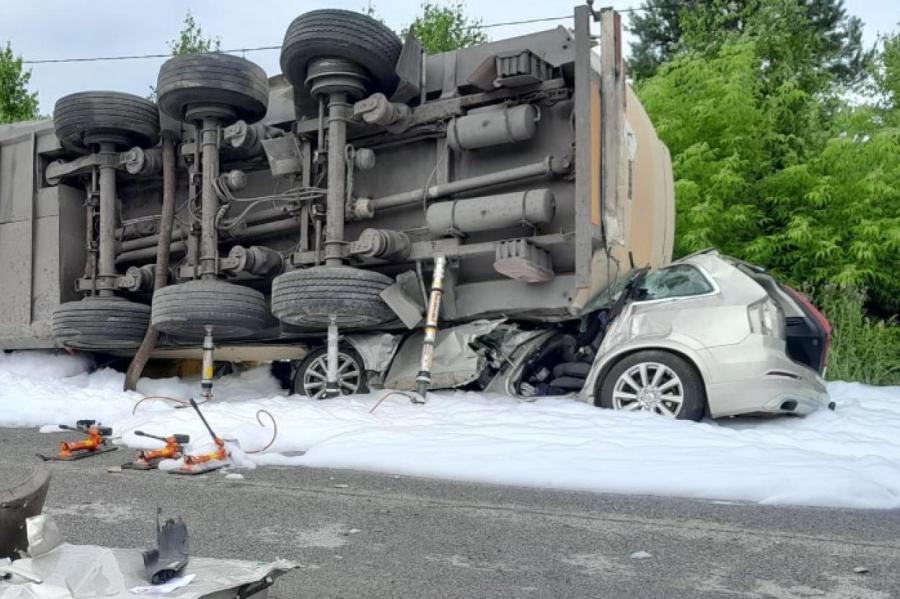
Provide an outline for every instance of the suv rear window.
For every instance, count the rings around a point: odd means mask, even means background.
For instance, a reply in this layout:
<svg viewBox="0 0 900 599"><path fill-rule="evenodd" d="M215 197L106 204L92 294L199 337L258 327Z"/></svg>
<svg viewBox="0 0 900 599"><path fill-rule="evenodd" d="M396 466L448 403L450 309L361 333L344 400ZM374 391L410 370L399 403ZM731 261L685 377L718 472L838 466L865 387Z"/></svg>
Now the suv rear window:
<svg viewBox="0 0 900 599"><path fill-rule="evenodd" d="M701 295L714 292L714 288L705 276L695 267L685 264L677 264L647 274L635 290L635 296L638 301L642 301Z"/></svg>

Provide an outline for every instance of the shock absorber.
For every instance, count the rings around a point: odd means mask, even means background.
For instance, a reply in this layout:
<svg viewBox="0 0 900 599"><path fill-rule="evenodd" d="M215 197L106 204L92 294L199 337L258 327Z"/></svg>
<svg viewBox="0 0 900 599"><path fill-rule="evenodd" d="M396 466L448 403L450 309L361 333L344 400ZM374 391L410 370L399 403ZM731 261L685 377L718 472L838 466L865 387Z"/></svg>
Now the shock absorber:
<svg viewBox="0 0 900 599"><path fill-rule="evenodd" d="M443 285L446 262L446 256L437 254L434 259L434 270L428 310L424 327L424 335L419 372L416 378L416 390L423 403L426 393L432 382L431 372L433 363L434 347L438 330L438 318L443 290Z"/></svg>
<svg viewBox="0 0 900 599"><path fill-rule="evenodd" d="M214 369L214 354L213 327L208 325L204 327L205 333L203 344L202 366L201 379L201 395L206 402L212 398L213 379Z"/></svg>
<svg viewBox="0 0 900 599"><path fill-rule="evenodd" d="M337 397L340 393L340 389L338 381L338 344L339 338L336 318L332 315L327 331L327 353L326 358L327 362L326 391L326 397L330 398Z"/></svg>

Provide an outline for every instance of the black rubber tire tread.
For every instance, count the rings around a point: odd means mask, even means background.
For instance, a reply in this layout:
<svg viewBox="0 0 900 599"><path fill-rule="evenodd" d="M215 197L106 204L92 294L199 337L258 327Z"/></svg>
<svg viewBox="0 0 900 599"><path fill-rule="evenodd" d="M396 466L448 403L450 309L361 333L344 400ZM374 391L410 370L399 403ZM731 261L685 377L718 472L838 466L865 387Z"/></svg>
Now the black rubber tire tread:
<svg viewBox="0 0 900 599"><path fill-rule="evenodd" d="M228 54L212 53L176 56L165 62L160 69L157 82L160 109L166 114L178 120L184 120L186 110L190 104L216 104L226 106L235 111L238 119L253 123L261 119L267 112L269 94L268 77L263 69L249 60Z"/></svg>
<svg viewBox="0 0 900 599"><path fill-rule="evenodd" d="M292 392L297 395L307 396L302 386L302 382L303 374L308 367L312 362L323 354L327 352L327 347L319 347L310 351L299 364L292 380ZM356 362L361 374L360 385L356 393L368 393L366 370L364 361L357 351L351 346L344 344L339 344L339 353L343 353L348 355Z"/></svg>
<svg viewBox="0 0 900 599"><path fill-rule="evenodd" d="M148 148L158 144L160 128L158 107L151 101L135 95L112 91L87 91L70 94L58 99L54 108L54 127L57 136L65 147L80 153L86 153L91 151L83 139L87 135L101 135L105 133L125 138L131 145Z"/></svg>
<svg viewBox="0 0 900 599"><path fill-rule="evenodd" d="M336 315L337 324L344 327L356 327L377 326L396 319L396 315L380 297L380 292L394 283L391 278L373 271L342 266L336 267L321 266L285 273L275 278L272 285L272 312L279 320L294 325L327 327L330 313Z"/></svg>
<svg viewBox="0 0 900 599"><path fill-rule="evenodd" d="M402 47L402 42L396 34L382 23L366 15L352 11L336 9L321 9L307 12L295 19L287 29L281 51L280 60L282 71L294 88L294 101L297 114L315 112L316 102L309 94L305 82L308 62L314 58L337 57L352 61L365 69L371 77L371 92L382 92L389 96L396 88L398 81L395 69Z"/></svg>
<svg viewBox="0 0 900 599"><path fill-rule="evenodd" d="M251 336L265 327L268 313L264 295L257 290L220 280L194 280L179 284L167 286L154 293L152 305L152 323L156 329L165 334L184 339L202 339L205 334L204 325L213 325L213 336L217 339L234 339Z"/></svg>
<svg viewBox="0 0 900 599"><path fill-rule="evenodd" d="M104 297L92 296L79 301L63 303L54 310L51 319L51 329L54 340L58 344L69 348L100 350L111 349L131 349L139 346L150 323L150 306L115 297Z"/></svg>
<svg viewBox="0 0 900 599"><path fill-rule="evenodd" d="M595 393L595 404L608 409L613 409L613 403L612 396L616 380L624 371L641 362L656 362L664 364L673 370L681 380L683 385L684 398L681 411L677 414L676 419L698 421L702 419L705 413L706 403L705 385L699 373L694 365L680 356L664 350L643 350L628 355L616 362L607 372L603 380L598 382L597 387L600 393Z"/></svg>

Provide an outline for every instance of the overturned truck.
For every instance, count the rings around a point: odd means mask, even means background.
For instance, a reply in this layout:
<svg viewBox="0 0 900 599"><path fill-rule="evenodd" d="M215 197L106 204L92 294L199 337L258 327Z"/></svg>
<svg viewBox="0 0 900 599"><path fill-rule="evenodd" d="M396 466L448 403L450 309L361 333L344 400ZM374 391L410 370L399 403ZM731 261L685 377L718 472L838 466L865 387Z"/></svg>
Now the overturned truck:
<svg viewBox="0 0 900 599"><path fill-rule="evenodd" d="M293 360L296 391L317 396L327 373L326 331L341 332L337 371L342 392L357 392L374 383L406 384L402 371L415 372L436 258L444 265L439 341L459 339L460 348L433 386L476 385L489 358L472 348L472 339L493 335L495 346L577 327L586 310L636 266L657 266L670 260L675 222L670 156L626 82L618 14L579 5L569 26L429 56L412 35L402 42L390 29L365 15L341 10L314 10L289 24L280 57L283 74L270 78L252 61L226 54L177 55L162 65L157 82L158 102L113 91L76 92L57 101L52 120L0 127L0 277L7 285L0 299L0 349L61 347L126 355L135 351L151 324L161 335L154 355L188 355L211 333L223 355L236 359ZM464 368L467 351L481 361L477 368Z"/></svg>

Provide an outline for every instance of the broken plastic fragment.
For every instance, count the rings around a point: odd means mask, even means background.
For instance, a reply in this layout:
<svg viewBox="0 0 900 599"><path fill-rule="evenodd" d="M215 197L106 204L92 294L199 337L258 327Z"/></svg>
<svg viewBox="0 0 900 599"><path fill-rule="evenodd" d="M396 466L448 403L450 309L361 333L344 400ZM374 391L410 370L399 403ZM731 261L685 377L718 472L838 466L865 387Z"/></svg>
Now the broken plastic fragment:
<svg viewBox="0 0 900 599"><path fill-rule="evenodd" d="M178 521L169 518L161 528L157 522L157 548L144 551L143 557L146 576L152 584L156 585L164 583L178 576L188 562L188 536L186 524L179 517Z"/></svg>

